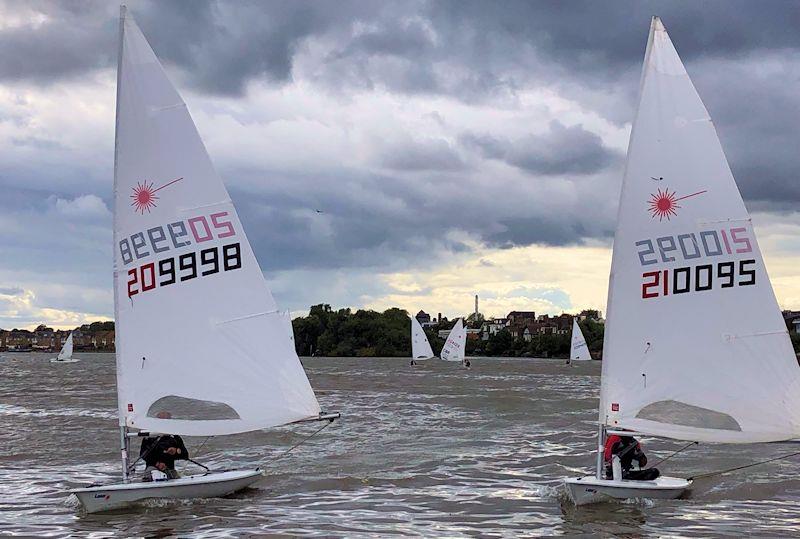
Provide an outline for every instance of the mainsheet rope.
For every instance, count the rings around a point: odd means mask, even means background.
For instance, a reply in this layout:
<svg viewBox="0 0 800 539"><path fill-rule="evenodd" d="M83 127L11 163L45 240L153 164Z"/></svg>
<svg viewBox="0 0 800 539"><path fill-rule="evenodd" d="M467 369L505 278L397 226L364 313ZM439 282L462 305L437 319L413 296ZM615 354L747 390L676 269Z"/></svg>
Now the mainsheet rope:
<svg viewBox="0 0 800 539"><path fill-rule="evenodd" d="M699 442L693 441L675 451L671 454L663 458L651 466L656 467L662 463L670 459L686 449L693 445L697 445Z"/></svg>
<svg viewBox="0 0 800 539"><path fill-rule="evenodd" d="M315 431L310 435L304 438L290 448L273 459L271 462L274 462L284 457L293 450L306 442L315 436L323 430L333 423L333 419L329 419L325 424Z"/></svg>
<svg viewBox="0 0 800 539"><path fill-rule="evenodd" d="M753 463L746 465L739 466L723 470L701 474L686 478L689 480L711 477L728 473L776 461L800 455L800 451L792 453Z"/></svg>
<svg viewBox="0 0 800 539"><path fill-rule="evenodd" d="M327 428L333 423L333 419L329 419L325 424L270 461L271 463L281 459L293 451ZM143 459L150 452L151 446L145 453L138 458L129 466L129 470L135 469L136 463ZM208 436L200 445L197 449L198 454L194 454L196 459L200 451L206 443L213 436ZM191 459L186 460L210 471L207 467ZM217 470L220 471L230 471L228 470Z"/></svg>
<svg viewBox="0 0 800 539"><path fill-rule="evenodd" d="M284 452L274 458L271 462L274 462L282 458L292 451L318 434L333 422L332 418L311 434L304 438ZM197 451L198 454L207 441L213 437L209 436L201 444ZM208 468L197 462L189 458L188 461L209 470ZM217 470L220 471L230 471L226 469L224 470ZM195 455L196 457L200 455Z"/></svg>

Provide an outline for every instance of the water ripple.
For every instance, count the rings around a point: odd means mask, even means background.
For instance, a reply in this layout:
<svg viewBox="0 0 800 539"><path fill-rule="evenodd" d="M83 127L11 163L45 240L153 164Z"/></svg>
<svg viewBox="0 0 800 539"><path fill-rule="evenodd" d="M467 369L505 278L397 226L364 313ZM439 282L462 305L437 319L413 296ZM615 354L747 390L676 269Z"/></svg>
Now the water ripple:
<svg viewBox="0 0 800 539"><path fill-rule="evenodd" d="M554 535L699 537L743 534L782 537L797 535L795 523L800 519L800 485L793 462L781 462L731 475L698 481L687 500L638 500L576 508L566 500L561 478L589 472L594 462L599 363L564 366L561 361L476 359L470 372L433 360L411 370L404 359L303 359L323 408L343 411L342 419L285 457L275 459L316 427L296 427L210 439L203 447L200 460L216 468L264 464L269 475L250 489L225 499L147 502L133 509L94 515L84 514L66 491L71 488L118 477L114 356L82 353L80 364L50 365L48 355L18 354L0 359L0 483L0 534L27 536L76 536L97 538L127 536L222 538L266 534L317 537L508 537ZM736 465L788 452L780 443L757 446L709 446L690 449L664 466L668 473L685 476ZM655 460L681 445L667 441L644 439L645 448ZM187 439L190 449L199 447L203 438Z"/></svg>

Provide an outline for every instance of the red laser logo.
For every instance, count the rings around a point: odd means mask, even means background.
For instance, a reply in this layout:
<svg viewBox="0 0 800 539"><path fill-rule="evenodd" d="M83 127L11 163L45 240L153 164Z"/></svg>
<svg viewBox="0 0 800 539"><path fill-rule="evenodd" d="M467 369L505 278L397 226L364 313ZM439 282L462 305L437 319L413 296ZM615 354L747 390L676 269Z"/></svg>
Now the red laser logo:
<svg viewBox="0 0 800 539"><path fill-rule="evenodd" d="M708 192L705 190L680 197L676 197L676 192L665 188L664 190L658 189L656 193L651 195L648 205L648 210L654 220L657 216L660 222L665 218L669 221L673 216L677 216L677 209L681 208L678 202L685 199Z"/></svg>
<svg viewBox="0 0 800 539"><path fill-rule="evenodd" d="M160 198L155 194L162 189L178 182L183 179L182 177L171 181L157 188L154 188L154 183L145 181L139 182L133 189L133 194L129 196L133 200L131 204L134 208L134 211L143 214L146 210L149 214L151 209L157 206L156 201Z"/></svg>

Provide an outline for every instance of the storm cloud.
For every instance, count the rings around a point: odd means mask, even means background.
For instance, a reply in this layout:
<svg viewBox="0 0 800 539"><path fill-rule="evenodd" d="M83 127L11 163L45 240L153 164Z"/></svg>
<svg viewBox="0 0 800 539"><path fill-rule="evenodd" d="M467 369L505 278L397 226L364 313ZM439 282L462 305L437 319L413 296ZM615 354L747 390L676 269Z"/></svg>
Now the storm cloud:
<svg viewBox="0 0 800 539"><path fill-rule="evenodd" d="M650 16L661 15L711 114L748 207L756 211L786 215L800 202L797 180L800 112L800 33L800 11L792 3L731 1L528 2L524 1L303 2L137 1L127 5L188 103L211 154L229 188L265 272L304 275L330 270L341 283L348 271L412 271L483 247L501 249L518 246L608 244L613 233L618 190ZM113 173L114 80L119 8L111 2L4 2L0 5L0 101L0 222L3 226L0 290L37 290L36 298L70 312L108 312L110 268L110 184ZM81 302L35 283L62 281L86 291ZM75 253L56 268L50 265L53 251ZM380 291L361 274L366 296L379 297ZM478 266L492 268L490 256Z"/></svg>
<svg viewBox="0 0 800 539"><path fill-rule="evenodd" d="M554 119L550 124L548 132L543 135L528 135L516 141L500 140L488 135L478 136L468 134L462 137L462 141L469 147L476 149L485 157L500 160L534 174L551 175L586 174L601 171L611 164L619 155L605 147L599 136L584 129L579 125L567 127Z"/></svg>

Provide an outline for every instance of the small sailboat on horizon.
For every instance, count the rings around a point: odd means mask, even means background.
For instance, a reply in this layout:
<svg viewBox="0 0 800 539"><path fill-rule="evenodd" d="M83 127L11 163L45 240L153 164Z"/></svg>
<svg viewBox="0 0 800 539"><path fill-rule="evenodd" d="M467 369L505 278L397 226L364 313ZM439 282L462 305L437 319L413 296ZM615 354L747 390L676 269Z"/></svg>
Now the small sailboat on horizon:
<svg viewBox="0 0 800 539"><path fill-rule="evenodd" d="M570 363L574 361L582 361L591 360L591 358L586 341L579 324L576 316L573 320L573 323L570 352Z"/></svg>
<svg viewBox="0 0 800 539"><path fill-rule="evenodd" d="M460 317L456 322L451 330L441 351L440 358L445 361L461 363L465 367L470 367L470 363L465 357L466 329Z"/></svg>
<svg viewBox="0 0 800 539"><path fill-rule="evenodd" d="M598 449L595 475L565 479L566 490L576 505L626 498L679 498L693 482L679 477L658 477L651 481L608 478L603 450L608 435L629 436L637 434L694 442L751 444L800 438L800 369L761 255L750 218L721 147L715 128L659 17L652 19L640 85L639 103L631 134L621 193L610 275L598 422Z"/></svg>
<svg viewBox="0 0 800 539"><path fill-rule="evenodd" d="M51 363L75 363L81 361L78 359L73 357L73 332L70 332L62 348L57 357L50 360Z"/></svg>
<svg viewBox="0 0 800 539"><path fill-rule="evenodd" d="M339 415L323 413L295 350L289 313L278 310L226 188L215 171L190 114L138 26L122 6L120 18L120 45L118 67L114 187L114 297L116 329L116 365L122 482L71 490L88 513L116 509L151 498L203 498L224 496L254 484L266 475L259 467L205 473L161 481L135 482L137 459L131 453L131 438L163 435L220 436L253 431L308 421L331 421Z"/></svg>
<svg viewBox="0 0 800 539"><path fill-rule="evenodd" d="M436 357L433 352L431 346L423 328L415 316L411 316L411 333L412 351L411 366L416 365L416 362L431 359Z"/></svg>

